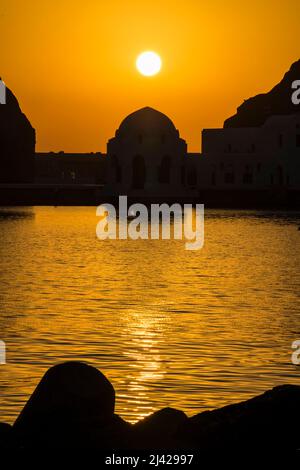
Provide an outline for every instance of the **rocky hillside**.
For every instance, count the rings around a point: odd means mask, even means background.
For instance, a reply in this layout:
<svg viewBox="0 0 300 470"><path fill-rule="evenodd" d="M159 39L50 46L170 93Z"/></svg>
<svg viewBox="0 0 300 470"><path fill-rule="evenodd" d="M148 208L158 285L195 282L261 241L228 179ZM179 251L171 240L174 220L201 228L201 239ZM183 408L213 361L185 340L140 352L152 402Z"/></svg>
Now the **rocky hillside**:
<svg viewBox="0 0 300 470"><path fill-rule="evenodd" d="M258 95L249 99L245 100L243 104L239 106L235 115L227 119L224 123L224 128L254 127L261 126L271 115L286 115L300 112L300 105L297 106L292 103L291 97L294 90L292 90L292 83L296 80L300 80L300 60L299 60L293 64L288 72L284 76L282 80L272 90L267 93Z"/></svg>
<svg viewBox="0 0 300 470"><path fill-rule="evenodd" d="M34 178L35 133L35 131L26 116L21 110L17 99L10 89L6 88L6 103L0 105L0 183L15 183L32 182Z"/></svg>

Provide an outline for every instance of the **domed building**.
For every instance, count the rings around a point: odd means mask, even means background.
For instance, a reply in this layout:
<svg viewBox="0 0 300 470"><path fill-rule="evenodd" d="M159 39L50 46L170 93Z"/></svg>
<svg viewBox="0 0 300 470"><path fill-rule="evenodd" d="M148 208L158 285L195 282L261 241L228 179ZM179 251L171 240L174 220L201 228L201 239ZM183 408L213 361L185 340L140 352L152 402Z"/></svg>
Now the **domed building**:
<svg viewBox="0 0 300 470"><path fill-rule="evenodd" d="M185 185L185 161L187 154L187 144L179 135L178 131L171 120L164 114L150 107L145 107L126 117L119 126L114 138L110 139L107 145L107 193L114 195L148 196L155 197L172 197L186 192Z"/></svg>

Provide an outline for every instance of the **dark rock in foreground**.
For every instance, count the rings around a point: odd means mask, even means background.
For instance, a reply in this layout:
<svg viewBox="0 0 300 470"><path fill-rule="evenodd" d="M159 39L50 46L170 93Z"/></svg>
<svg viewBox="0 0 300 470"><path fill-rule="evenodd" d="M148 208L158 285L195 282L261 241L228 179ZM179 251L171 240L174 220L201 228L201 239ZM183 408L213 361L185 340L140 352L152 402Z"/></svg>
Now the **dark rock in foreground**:
<svg viewBox="0 0 300 470"><path fill-rule="evenodd" d="M12 427L0 423L0 448L90 448L110 450L150 449L165 450L195 449L200 450L220 450L259 449L275 451L282 450L295 450L300 447L300 386L283 385L249 400L211 411L204 412L189 418L181 411L170 408L160 410L133 425L127 423L121 418L114 414L115 393L113 387L103 374L94 368L82 363L71 362L52 367L45 375Z"/></svg>
<svg viewBox="0 0 300 470"><path fill-rule="evenodd" d="M211 411L204 412L194 416L181 426L176 436L184 446L191 448L196 447L200 450L217 449L260 449L265 450L288 449L296 449L300 447L300 434L298 425L300 416L300 386L282 385L246 401Z"/></svg>
<svg viewBox="0 0 300 470"><path fill-rule="evenodd" d="M53 367L47 371L13 426L14 431L21 445L30 446L39 445L52 447L77 446L93 444L93 437L99 432L103 435L103 428L108 428L107 434L111 433L113 428L121 424L114 416L115 394L113 387L106 377L95 368L79 362L68 362Z"/></svg>
<svg viewBox="0 0 300 470"><path fill-rule="evenodd" d="M13 438L12 427L8 424L4 423L0 423L0 451L2 447L3 448L11 448L13 444Z"/></svg>
<svg viewBox="0 0 300 470"><path fill-rule="evenodd" d="M154 413L133 425L132 430L130 443L133 448L143 449L146 447L150 449L176 449L179 444L180 446L180 440L177 439L176 434L181 425L187 424L188 419L184 412L170 408L165 408Z"/></svg>

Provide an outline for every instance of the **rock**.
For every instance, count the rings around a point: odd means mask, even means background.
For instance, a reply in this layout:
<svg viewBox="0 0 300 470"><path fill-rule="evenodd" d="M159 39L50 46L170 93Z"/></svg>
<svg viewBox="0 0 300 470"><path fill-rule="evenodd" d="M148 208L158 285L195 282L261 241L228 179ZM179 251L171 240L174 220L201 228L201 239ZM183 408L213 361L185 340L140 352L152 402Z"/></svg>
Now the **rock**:
<svg viewBox="0 0 300 470"><path fill-rule="evenodd" d="M6 104L0 104L0 183L28 183L33 182L34 178L35 154L35 131L26 116L22 112L16 98L10 90L6 87Z"/></svg>
<svg viewBox="0 0 300 470"><path fill-rule="evenodd" d="M131 449L172 450L179 451L184 449L201 451L210 450L237 451L235 450L292 451L300 448L300 434L298 429L300 420L300 386L292 385L279 386L261 395L243 402L211 411L206 411L189 418L181 411L170 408L165 408L152 414L134 425L128 423L114 413L115 395L113 387L104 375L95 368L79 362L69 362L52 367L44 376L13 426L0 424L0 448L16 448L55 449L59 448L121 450Z"/></svg>
<svg viewBox="0 0 300 470"><path fill-rule="evenodd" d="M86 444L85 447L110 450L113 449L125 449L130 448L132 428L132 425L123 420L122 418L117 415L113 415L113 419L104 426L99 426L89 427L86 431L85 440Z"/></svg>
<svg viewBox="0 0 300 470"><path fill-rule="evenodd" d="M167 449L176 448L177 444L178 444L174 436L175 436L179 426L186 422L188 419L184 412L171 408L165 408L154 413L133 425L132 432L132 447L147 449L155 449L160 448Z"/></svg>
<svg viewBox="0 0 300 470"><path fill-rule="evenodd" d="M280 83L275 86L272 90L267 93L258 95L249 99L245 100L243 104L238 107L236 114L228 119L224 123L224 128L255 127L263 125L268 118L273 115L285 115L294 114L300 112L300 107L293 104L291 99L293 91L292 88L292 83L296 80L300 80L300 60L299 60L293 64L288 72L284 76Z"/></svg>
<svg viewBox="0 0 300 470"><path fill-rule="evenodd" d="M0 450L3 450L11 448L13 443L12 438L12 428L9 424L5 423L0 423Z"/></svg>
<svg viewBox="0 0 300 470"><path fill-rule="evenodd" d="M16 421L13 428L21 444L27 446L38 445L54 447L79 446L84 447L89 446L88 437L99 428L104 428L114 423L114 416L115 394L113 387L106 377L95 368L79 362L67 362L53 367L47 371Z"/></svg>
<svg viewBox="0 0 300 470"><path fill-rule="evenodd" d="M283 449L294 450L300 447L299 422L300 418L300 386L284 385L275 388L261 395L246 401L211 411L201 413L189 419L181 425L177 433L177 438L184 448L196 448L200 450L225 449L250 449L276 450Z"/></svg>

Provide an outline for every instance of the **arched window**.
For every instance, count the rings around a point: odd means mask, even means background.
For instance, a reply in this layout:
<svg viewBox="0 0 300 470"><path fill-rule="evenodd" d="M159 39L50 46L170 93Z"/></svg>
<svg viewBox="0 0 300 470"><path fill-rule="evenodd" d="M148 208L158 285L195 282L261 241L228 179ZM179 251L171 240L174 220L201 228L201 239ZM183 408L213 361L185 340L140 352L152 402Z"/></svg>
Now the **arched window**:
<svg viewBox="0 0 300 470"><path fill-rule="evenodd" d="M171 163L171 159L170 156L167 155L162 158L161 163L159 167L158 174L158 182L162 184L169 184L170 182Z"/></svg>
<svg viewBox="0 0 300 470"><path fill-rule="evenodd" d="M284 174L283 169L281 165L278 165L277 170L277 183L281 186L283 185L284 181Z"/></svg>
<svg viewBox="0 0 300 470"><path fill-rule="evenodd" d="M232 164L228 164L230 165L226 165L225 171L224 174L224 183L227 184L234 184L235 182L235 175L234 168Z"/></svg>
<svg viewBox="0 0 300 470"><path fill-rule="evenodd" d="M116 169L116 181L117 183L121 183L122 181L122 169L120 165L118 165Z"/></svg>
<svg viewBox="0 0 300 470"><path fill-rule="evenodd" d="M197 184L197 173L196 168L192 167L189 171L187 179L187 182L189 186L196 186Z"/></svg>
<svg viewBox="0 0 300 470"><path fill-rule="evenodd" d="M245 172L243 176L243 183L246 184L253 184L253 174L250 172Z"/></svg>
<svg viewBox="0 0 300 470"><path fill-rule="evenodd" d="M186 174L185 170L185 166L183 165L181 168L181 182L182 186L185 186L185 174Z"/></svg>
<svg viewBox="0 0 300 470"><path fill-rule="evenodd" d="M132 188L135 189L143 189L145 184L146 176L146 169L144 159L141 155L137 155L133 158L132 167Z"/></svg>
<svg viewBox="0 0 300 470"><path fill-rule="evenodd" d="M253 174L252 167L248 165L245 166L245 171L243 175L243 183L246 184L253 184Z"/></svg>
<svg viewBox="0 0 300 470"><path fill-rule="evenodd" d="M224 178L225 185L226 184L234 184L235 182L235 174L233 170L229 170L231 171L226 172Z"/></svg>
<svg viewBox="0 0 300 470"><path fill-rule="evenodd" d="M112 155L111 159L111 163L114 179L115 182L117 183L121 183L122 179L122 169L119 163L118 158L116 155Z"/></svg>

